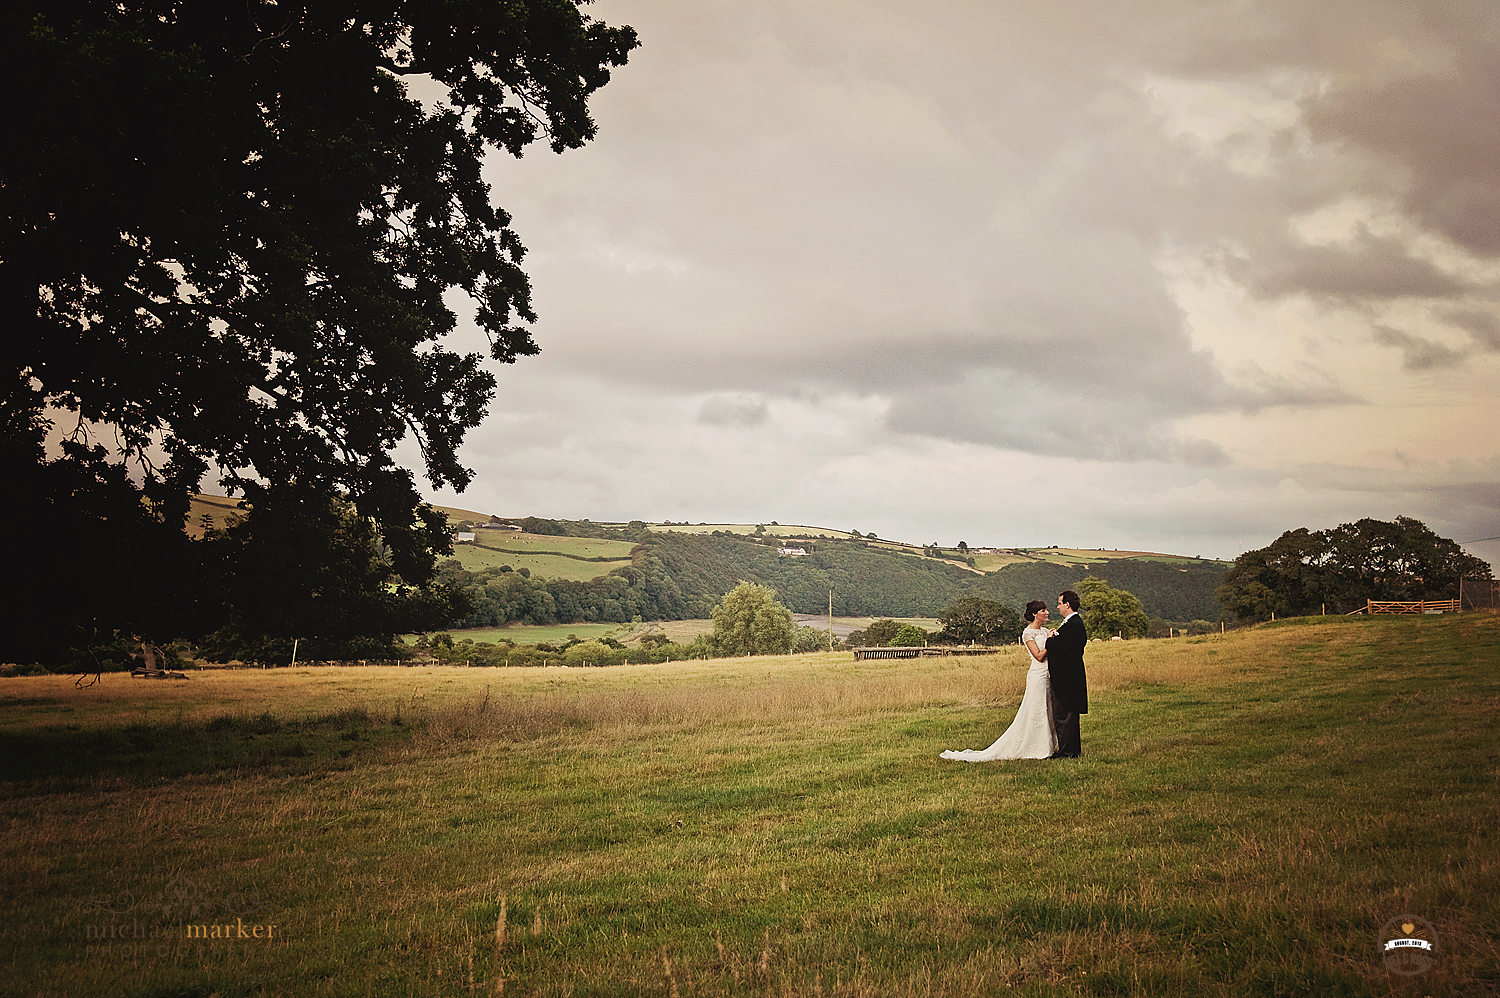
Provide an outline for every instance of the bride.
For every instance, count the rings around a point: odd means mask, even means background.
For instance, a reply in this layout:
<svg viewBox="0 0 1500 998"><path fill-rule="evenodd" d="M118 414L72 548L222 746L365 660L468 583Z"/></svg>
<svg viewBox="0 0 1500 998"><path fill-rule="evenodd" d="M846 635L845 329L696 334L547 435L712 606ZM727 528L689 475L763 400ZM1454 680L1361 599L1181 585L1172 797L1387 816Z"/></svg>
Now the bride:
<svg viewBox="0 0 1500 998"><path fill-rule="evenodd" d="M1029 654L1025 693L1016 717L1004 734L985 750L943 751L940 758L976 762L1023 758L1042 759L1051 756L1059 744L1053 728L1050 679L1046 658L1045 644L1052 633L1044 627L1049 615L1046 603L1035 599L1026 605L1025 619L1030 625L1022 632L1022 640Z"/></svg>

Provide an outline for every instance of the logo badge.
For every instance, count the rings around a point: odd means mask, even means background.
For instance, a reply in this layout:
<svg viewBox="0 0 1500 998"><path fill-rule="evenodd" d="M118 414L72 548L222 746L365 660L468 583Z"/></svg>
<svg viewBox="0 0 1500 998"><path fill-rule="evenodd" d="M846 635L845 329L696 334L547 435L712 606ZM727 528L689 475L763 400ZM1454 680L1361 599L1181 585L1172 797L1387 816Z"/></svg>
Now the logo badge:
<svg viewBox="0 0 1500 998"><path fill-rule="evenodd" d="M1378 951L1387 969L1396 974L1404 976L1417 976L1430 970L1438 954L1438 937L1431 923L1416 915L1402 914L1390 919L1381 929L1377 937Z"/></svg>

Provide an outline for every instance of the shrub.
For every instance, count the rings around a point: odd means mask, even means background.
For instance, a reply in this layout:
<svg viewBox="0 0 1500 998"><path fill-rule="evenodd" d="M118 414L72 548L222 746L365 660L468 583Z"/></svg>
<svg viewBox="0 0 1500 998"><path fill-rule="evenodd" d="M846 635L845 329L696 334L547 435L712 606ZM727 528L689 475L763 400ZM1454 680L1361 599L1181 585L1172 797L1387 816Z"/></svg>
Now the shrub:
<svg viewBox="0 0 1500 998"><path fill-rule="evenodd" d="M925 630L913 624L903 624L889 643L893 647L920 647L927 644L928 635Z"/></svg>

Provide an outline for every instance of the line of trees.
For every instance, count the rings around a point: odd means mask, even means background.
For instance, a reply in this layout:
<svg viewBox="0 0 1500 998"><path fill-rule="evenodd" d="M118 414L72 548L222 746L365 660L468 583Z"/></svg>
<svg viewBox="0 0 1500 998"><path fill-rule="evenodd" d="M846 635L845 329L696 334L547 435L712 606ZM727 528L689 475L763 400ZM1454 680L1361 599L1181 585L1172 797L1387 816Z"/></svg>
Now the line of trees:
<svg viewBox="0 0 1500 998"><path fill-rule="evenodd" d="M1437 535L1419 520L1402 516L1388 522L1367 518L1317 532L1302 528L1287 531L1268 546L1240 555L1215 594L1223 606L1241 621L1257 622L1279 617L1351 612L1366 605L1366 600L1422 601L1458 598L1460 578L1491 579L1490 564L1463 551L1457 542Z"/></svg>

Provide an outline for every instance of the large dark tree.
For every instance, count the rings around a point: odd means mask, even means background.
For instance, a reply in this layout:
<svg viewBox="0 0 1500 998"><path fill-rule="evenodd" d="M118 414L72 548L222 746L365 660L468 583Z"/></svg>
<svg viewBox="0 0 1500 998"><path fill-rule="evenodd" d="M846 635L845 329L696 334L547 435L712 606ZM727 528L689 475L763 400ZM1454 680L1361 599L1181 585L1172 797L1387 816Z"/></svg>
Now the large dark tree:
<svg viewBox="0 0 1500 998"><path fill-rule="evenodd" d="M371 520L358 514L351 503L321 490L293 485L282 488L249 517L232 517L228 525L210 531L202 543L202 557L197 560L198 582L188 595L193 629L204 634L200 649L214 659L287 664L295 648L302 659L390 658L393 638L398 633L439 630L468 609L468 599L449 581L421 590L395 581Z"/></svg>
<svg viewBox="0 0 1500 998"><path fill-rule="evenodd" d="M1022 628L1021 619L1014 609L1001 603L976 597L967 597L959 600L938 615L942 628L937 637L940 641L968 644L998 645L1012 643L1019 638Z"/></svg>
<svg viewBox="0 0 1500 998"><path fill-rule="evenodd" d="M441 516L422 506L411 473L390 459L398 440L415 437L431 485L464 488L471 476L456 454L465 432L480 422L496 384L478 354L455 354L441 345L457 321L444 296L454 288L466 293L500 363L537 352L526 325L534 320L519 240L481 178L481 158L489 146L517 155L540 137L556 151L581 145L596 133L586 102L636 45L635 33L584 18L578 0L334 0L328 3L41 0L0 13L0 51L12 81L0 115L1 299L7 366L0 373L0 470L27 536L11 553L12 610L31 610L36 627L8 633L0 657L25 657L79 626L167 632L179 627L183 563L196 555L180 534L189 496L210 473L261 508L287 483L342 494L377 525L394 570L409 582L425 582L448 543Z"/></svg>
<svg viewBox="0 0 1500 998"><path fill-rule="evenodd" d="M1311 615L1326 611L1344 613L1363 607L1367 599L1392 600L1457 599L1460 578L1489 579L1492 571L1488 563L1464 552L1456 541L1438 536L1419 520L1398 516L1394 522L1365 519L1316 532L1304 528L1288 531L1267 547L1240 555L1216 594L1222 605L1242 620L1261 621L1276 616Z"/></svg>

